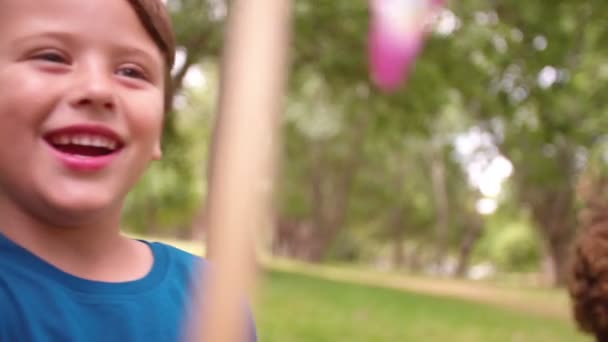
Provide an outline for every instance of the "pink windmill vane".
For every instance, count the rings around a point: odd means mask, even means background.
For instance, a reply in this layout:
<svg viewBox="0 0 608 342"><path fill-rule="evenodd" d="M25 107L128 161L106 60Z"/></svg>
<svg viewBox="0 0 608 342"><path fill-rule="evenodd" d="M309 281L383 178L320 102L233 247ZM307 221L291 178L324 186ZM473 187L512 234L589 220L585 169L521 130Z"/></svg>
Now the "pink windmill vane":
<svg viewBox="0 0 608 342"><path fill-rule="evenodd" d="M443 5L444 0L370 0L371 14L369 37L369 49L370 69L372 81L382 90L388 92L394 92L406 80L415 60L422 48L430 19Z"/></svg>

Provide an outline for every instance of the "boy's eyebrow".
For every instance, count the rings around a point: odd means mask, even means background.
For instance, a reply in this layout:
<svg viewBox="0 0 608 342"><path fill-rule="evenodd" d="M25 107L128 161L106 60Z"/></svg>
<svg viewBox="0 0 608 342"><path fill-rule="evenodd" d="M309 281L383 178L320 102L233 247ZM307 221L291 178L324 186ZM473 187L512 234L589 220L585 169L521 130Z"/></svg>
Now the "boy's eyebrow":
<svg viewBox="0 0 608 342"><path fill-rule="evenodd" d="M70 34L63 32L46 31L42 32L36 32L28 34L18 36L13 38L11 42L14 44L19 44L33 39L42 38L50 38L62 40L74 41L75 39Z"/></svg>

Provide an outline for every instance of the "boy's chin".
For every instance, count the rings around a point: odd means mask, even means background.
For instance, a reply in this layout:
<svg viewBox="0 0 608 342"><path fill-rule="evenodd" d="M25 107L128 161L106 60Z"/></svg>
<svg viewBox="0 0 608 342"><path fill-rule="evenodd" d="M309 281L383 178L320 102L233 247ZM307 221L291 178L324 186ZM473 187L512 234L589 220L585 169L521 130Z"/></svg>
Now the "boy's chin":
<svg viewBox="0 0 608 342"><path fill-rule="evenodd" d="M86 196L84 197L56 198L47 202L47 204L51 212L49 218L62 226L78 226L84 224L88 225L92 223L97 223L120 216L121 208L121 203L106 197L100 196Z"/></svg>

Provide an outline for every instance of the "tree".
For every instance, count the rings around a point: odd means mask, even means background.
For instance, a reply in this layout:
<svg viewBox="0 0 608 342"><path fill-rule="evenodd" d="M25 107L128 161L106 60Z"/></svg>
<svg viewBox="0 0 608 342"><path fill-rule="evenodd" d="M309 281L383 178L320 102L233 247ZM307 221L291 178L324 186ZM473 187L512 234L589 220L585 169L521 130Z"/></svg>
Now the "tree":
<svg viewBox="0 0 608 342"><path fill-rule="evenodd" d="M487 44L469 46L480 66L476 70L488 91L472 92L467 96L476 115L487 128L496 135L496 143L515 166L515 177L519 198L523 205L529 207L545 247L546 272L550 281L560 284L564 281L569 248L576 228L574 200L574 187L581 168L585 152L602 133L600 123L605 123L604 105L596 98L606 84L598 81L598 73L605 51L602 41L606 38L607 31L598 14L606 9L606 4L598 1L561 1L548 3L542 1L525 3L499 2L474 10L464 5L460 8L464 35L485 35ZM552 18L551 25L544 18Z"/></svg>

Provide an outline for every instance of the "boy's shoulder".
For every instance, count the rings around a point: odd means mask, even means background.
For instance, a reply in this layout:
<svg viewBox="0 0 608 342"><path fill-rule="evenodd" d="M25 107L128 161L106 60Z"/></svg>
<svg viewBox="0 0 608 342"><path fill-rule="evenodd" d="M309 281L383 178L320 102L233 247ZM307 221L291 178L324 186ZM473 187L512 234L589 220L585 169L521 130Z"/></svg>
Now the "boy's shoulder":
<svg viewBox="0 0 608 342"><path fill-rule="evenodd" d="M150 240L139 240L151 246L154 251L160 250L164 250L164 252L169 254L173 257L179 260L186 262L198 262L203 260L202 257L171 244L163 242L156 241Z"/></svg>
<svg viewBox="0 0 608 342"><path fill-rule="evenodd" d="M195 262L204 262L204 259L200 256L179 247L175 245L169 243L150 240L139 240L147 244L155 251L162 250L167 253L173 258L180 261L188 263Z"/></svg>
<svg viewBox="0 0 608 342"><path fill-rule="evenodd" d="M156 262L168 262L168 272L186 274L191 275L206 270L207 266L207 261L202 257L189 252L167 243L152 241L142 241L149 245L152 250L156 260Z"/></svg>

